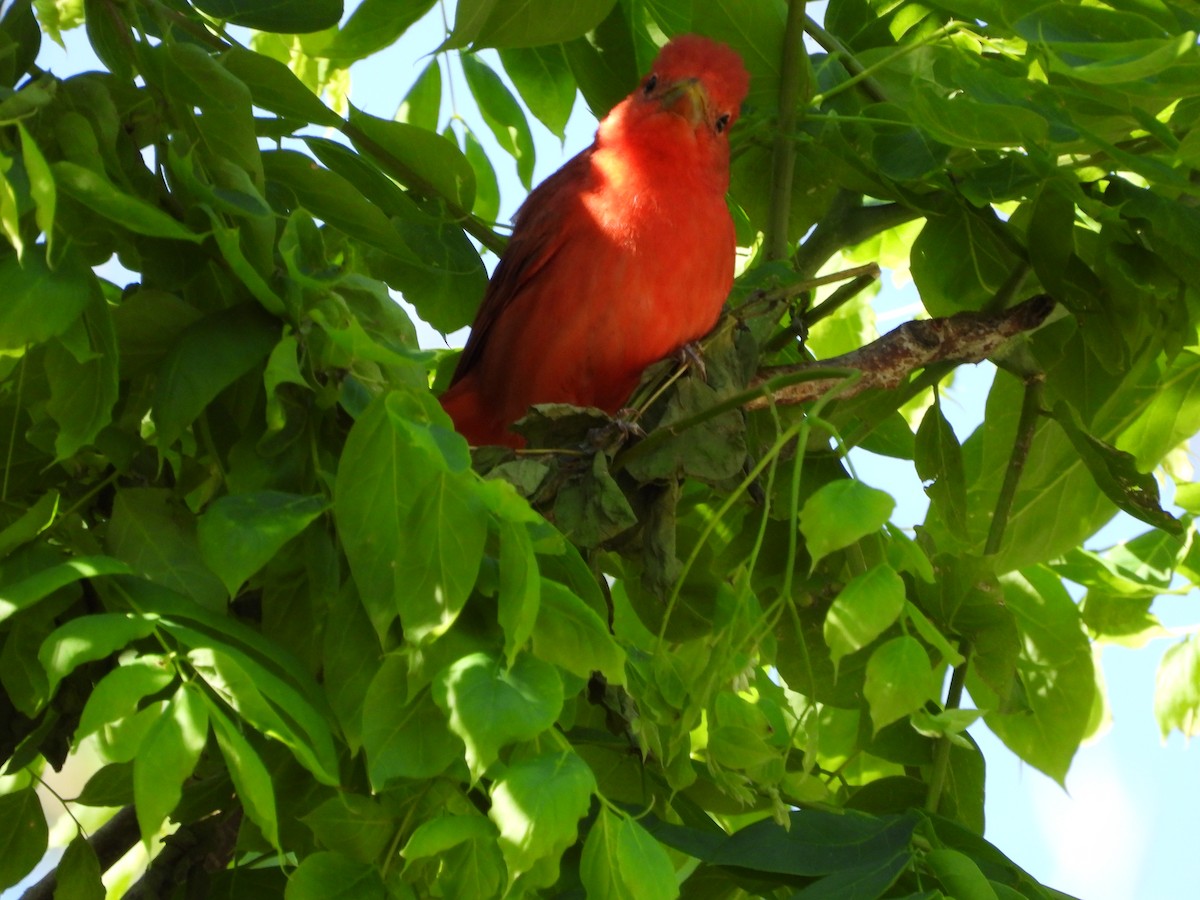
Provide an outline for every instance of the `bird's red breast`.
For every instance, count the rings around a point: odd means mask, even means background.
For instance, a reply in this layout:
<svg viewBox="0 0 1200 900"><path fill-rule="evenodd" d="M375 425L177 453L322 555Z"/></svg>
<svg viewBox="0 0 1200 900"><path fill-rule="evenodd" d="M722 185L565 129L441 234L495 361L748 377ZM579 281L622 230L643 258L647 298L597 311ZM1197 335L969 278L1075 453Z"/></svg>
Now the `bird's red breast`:
<svg viewBox="0 0 1200 900"><path fill-rule="evenodd" d="M592 145L531 192L514 219L512 237L488 287L451 385L440 400L459 430L471 444L522 445L509 427L535 403L562 402L616 412L634 389L644 368L711 330L733 281L735 231L724 199L729 179L728 133L748 88L748 77L737 54L722 44L691 35L675 38L664 47L639 87L604 118Z"/></svg>

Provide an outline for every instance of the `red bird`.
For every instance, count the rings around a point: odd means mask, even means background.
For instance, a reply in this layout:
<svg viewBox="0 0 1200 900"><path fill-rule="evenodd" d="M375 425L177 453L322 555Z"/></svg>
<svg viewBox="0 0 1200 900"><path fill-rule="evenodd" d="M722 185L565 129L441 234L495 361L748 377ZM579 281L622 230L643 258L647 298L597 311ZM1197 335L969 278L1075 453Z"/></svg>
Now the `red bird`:
<svg viewBox="0 0 1200 900"><path fill-rule="evenodd" d="M500 444L519 448L524 441L508 428L535 403L562 402L617 412L635 388L644 368L707 333L715 324L732 283L735 257L735 230L724 199L729 183L729 134L750 81L738 54L722 44L691 35L676 37L663 48L640 86L605 117L592 144L531 192L514 219L512 237L488 287L453 379L440 402L471 445Z"/></svg>

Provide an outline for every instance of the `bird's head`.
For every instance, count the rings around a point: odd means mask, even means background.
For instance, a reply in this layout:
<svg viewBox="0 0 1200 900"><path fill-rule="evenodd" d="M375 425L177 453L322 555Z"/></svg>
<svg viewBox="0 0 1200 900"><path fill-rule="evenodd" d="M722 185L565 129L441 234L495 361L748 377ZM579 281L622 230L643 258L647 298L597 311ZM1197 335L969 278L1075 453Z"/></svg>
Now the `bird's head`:
<svg viewBox="0 0 1200 900"><path fill-rule="evenodd" d="M724 136L738 117L740 105L748 90L749 77L738 54L725 45L697 35L684 35L675 38L663 47L634 97L643 108L669 111L683 117L697 130L703 129L715 136Z"/></svg>

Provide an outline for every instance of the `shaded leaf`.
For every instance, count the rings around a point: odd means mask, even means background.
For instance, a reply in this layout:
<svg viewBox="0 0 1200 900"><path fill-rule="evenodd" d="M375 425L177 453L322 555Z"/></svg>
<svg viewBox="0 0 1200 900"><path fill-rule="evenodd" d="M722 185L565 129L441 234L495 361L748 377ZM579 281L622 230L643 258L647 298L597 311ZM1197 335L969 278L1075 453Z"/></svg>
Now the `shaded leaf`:
<svg viewBox="0 0 1200 900"><path fill-rule="evenodd" d="M329 507L324 498L290 494L274 491L261 491L223 497L214 502L199 519L197 529L200 550L210 568L220 577L231 595L235 595L241 585L264 565L290 540Z"/></svg>
<svg viewBox="0 0 1200 900"><path fill-rule="evenodd" d="M342 0L200 0L195 5L209 15L239 25L263 31L300 34L318 31L336 25L341 17L343 6Z"/></svg>
<svg viewBox="0 0 1200 900"><path fill-rule="evenodd" d="M492 785L489 817L500 830L499 844L507 865L510 883L545 859L550 869L542 868L545 878L534 879L552 884L557 878L558 858L576 839L579 820L587 813L596 784L592 771L573 751L545 755L511 765Z"/></svg>
<svg viewBox="0 0 1200 900"><path fill-rule="evenodd" d="M836 550L844 548L882 527L891 515L896 502L888 494L851 479L840 479L824 485L815 491L805 502L800 512L799 527L806 540L808 551L814 566L818 561Z"/></svg>
<svg viewBox="0 0 1200 900"><path fill-rule="evenodd" d="M448 715L450 729L466 743L466 759L475 780L498 758L499 749L514 741L531 739L552 725L561 710L563 699L563 687L557 669L529 654L520 654L510 668L505 669L495 658L483 653L475 653L459 659L434 680L433 697L439 707Z"/></svg>
<svg viewBox="0 0 1200 900"><path fill-rule="evenodd" d="M206 742L208 729L208 713L200 690L185 683L177 690L145 737L141 751L134 762L133 776L134 794L137 818L143 841L149 847L165 819L178 806L184 781L191 776Z"/></svg>
<svg viewBox="0 0 1200 900"><path fill-rule="evenodd" d="M1190 738L1200 732L1200 637L1193 635L1167 649L1160 662L1156 678L1154 702L1154 713L1164 740L1175 728Z"/></svg>
<svg viewBox="0 0 1200 900"><path fill-rule="evenodd" d="M867 665L864 693L869 705L872 722L876 731L899 718L916 710L935 694L936 686L927 654L921 644L912 637L900 636L883 644L872 653Z"/></svg>
<svg viewBox="0 0 1200 900"><path fill-rule="evenodd" d="M28 874L41 859L47 848L48 828L40 802L34 789L29 787L0 796L0 889L12 887Z"/></svg>

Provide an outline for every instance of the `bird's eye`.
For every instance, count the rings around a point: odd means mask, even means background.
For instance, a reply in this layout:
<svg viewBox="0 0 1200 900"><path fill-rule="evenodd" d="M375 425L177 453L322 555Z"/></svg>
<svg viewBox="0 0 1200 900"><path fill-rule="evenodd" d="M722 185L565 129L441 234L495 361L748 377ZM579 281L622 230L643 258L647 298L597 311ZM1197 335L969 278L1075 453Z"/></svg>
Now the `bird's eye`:
<svg viewBox="0 0 1200 900"><path fill-rule="evenodd" d="M644 86L644 93L648 96L653 92L658 82L658 78L656 74L652 74L647 80Z"/></svg>
<svg viewBox="0 0 1200 900"><path fill-rule="evenodd" d="M715 129L718 134L723 132L728 127L730 120L730 114L726 113L721 115L715 122Z"/></svg>

